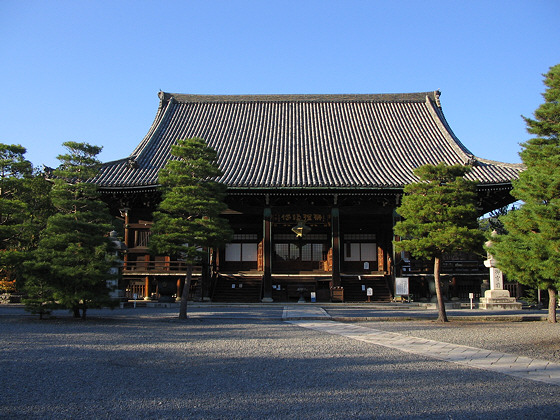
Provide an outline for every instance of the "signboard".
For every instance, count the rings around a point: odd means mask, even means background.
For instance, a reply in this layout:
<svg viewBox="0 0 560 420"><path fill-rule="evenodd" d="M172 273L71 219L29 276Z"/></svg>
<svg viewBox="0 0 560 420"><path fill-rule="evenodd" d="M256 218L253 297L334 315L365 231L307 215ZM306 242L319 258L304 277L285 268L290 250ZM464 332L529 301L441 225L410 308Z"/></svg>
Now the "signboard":
<svg viewBox="0 0 560 420"><path fill-rule="evenodd" d="M373 290L370 286L370 288L367 288L367 296L369 297L373 296Z"/></svg>
<svg viewBox="0 0 560 420"><path fill-rule="evenodd" d="M395 280L395 294L398 295L404 295L408 296L409 294L409 278L407 277L396 277Z"/></svg>
<svg viewBox="0 0 560 420"><path fill-rule="evenodd" d="M284 213L275 213L271 215L271 220L274 224L279 225L291 225L295 223L301 222L305 222L306 226L330 226L331 218L331 214L313 213L299 213L288 212Z"/></svg>

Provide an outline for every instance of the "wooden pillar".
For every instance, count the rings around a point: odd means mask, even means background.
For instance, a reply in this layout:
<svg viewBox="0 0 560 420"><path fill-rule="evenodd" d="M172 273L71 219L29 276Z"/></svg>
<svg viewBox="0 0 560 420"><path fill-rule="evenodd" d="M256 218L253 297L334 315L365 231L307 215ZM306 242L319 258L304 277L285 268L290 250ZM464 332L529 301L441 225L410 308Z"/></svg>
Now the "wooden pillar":
<svg viewBox="0 0 560 420"><path fill-rule="evenodd" d="M126 248L130 248L129 239L128 240L129 232L129 211L131 211L127 208L125 208L120 210L121 216L124 217L124 244L128 247ZM124 253L123 264L123 270L127 270L128 268L128 253Z"/></svg>
<svg viewBox="0 0 560 420"><path fill-rule="evenodd" d="M211 256L212 250L211 248L207 248L205 253L202 267L200 291L202 301L210 301L210 293L211 271L212 273L211 266Z"/></svg>
<svg viewBox="0 0 560 420"><path fill-rule="evenodd" d="M120 213L123 218L124 216L124 242L127 247L130 247L129 238L128 239L129 233L129 215L130 209L126 208L120 210Z"/></svg>
<svg viewBox="0 0 560 420"><path fill-rule="evenodd" d="M146 276L145 279L144 296L145 298L149 298L149 276Z"/></svg>
<svg viewBox="0 0 560 420"><path fill-rule="evenodd" d="M144 270L148 272L150 269L150 255L148 254L146 255L144 255L144 261L145 267L144 265ZM145 296L143 296L147 298L150 296L149 291L149 276L146 276L145 279Z"/></svg>
<svg viewBox="0 0 560 420"><path fill-rule="evenodd" d="M381 272L385 271L385 252L384 250L385 240L386 239L382 238L382 242L377 244L377 256L378 264L377 271Z"/></svg>
<svg viewBox="0 0 560 420"><path fill-rule="evenodd" d="M391 283L393 291L394 293L395 289L395 279L398 274L402 275L402 263L400 266L400 273L397 273L397 263L402 262L400 255L395 252L395 248L393 244L396 241L401 239L394 234L394 227L400 219L400 217L396 211L396 207L392 211L392 220L391 218L392 226L390 235L391 241L390 245L392 260L392 265L389 269L389 273L391 276ZM395 200L398 207L401 197L397 195Z"/></svg>
<svg viewBox="0 0 560 420"><path fill-rule="evenodd" d="M332 207L331 212L332 238L332 286L337 287L341 285L340 271L341 267L340 248L340 239L339 216L339 207Z"/></svg>
<svg viewBox="0 0 560 420"><path fill-rule="evenodd" d="M263 248L264 246L263 257L264 266L263 283L263 302L272 302L272 291L271 270L272 248L272 234L271 211L271 207L265 207L263 218L263 237L264 241Z"/></svg>

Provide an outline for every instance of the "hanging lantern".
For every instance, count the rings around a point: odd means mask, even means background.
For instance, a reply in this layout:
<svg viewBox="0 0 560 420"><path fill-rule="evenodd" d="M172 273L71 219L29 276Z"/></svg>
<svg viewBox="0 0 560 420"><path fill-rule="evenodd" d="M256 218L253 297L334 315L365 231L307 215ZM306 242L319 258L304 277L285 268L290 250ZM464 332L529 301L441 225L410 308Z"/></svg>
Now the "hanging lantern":
<svg viewBox="0 0 560 420"><path fill-rule="evenodd" d="M311 231L311 228L305 225L305 221L298 221L298 223L294 228L293 226L292 230L296 235L296 237L300 238L307 234Z"/></svg>

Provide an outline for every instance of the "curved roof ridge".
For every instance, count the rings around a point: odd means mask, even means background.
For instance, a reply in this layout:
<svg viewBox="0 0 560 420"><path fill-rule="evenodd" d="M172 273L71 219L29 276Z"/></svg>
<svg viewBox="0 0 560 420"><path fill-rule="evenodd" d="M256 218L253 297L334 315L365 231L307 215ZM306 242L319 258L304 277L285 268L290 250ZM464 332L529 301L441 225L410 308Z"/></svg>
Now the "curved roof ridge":
<svg viewBox="0 0 560 420"><path fill-rule="evenodd" d="M212 95L190 94L183 94L163 92L159 92L158 96L162 102L166 102L172 99L180 103L185 103L198 102L202 103L223 102L229 103L236 102L423 102L427 96L438 103L440 91L432 91L430 92L401 93L363 94L265 94L243 95Z"/></svg>
<svg viewBox="0 0 560 420"><path fill-rule="evenodd" d="M104 162L100 165L103 166L109 166L122 163L131 161L131 157L130 156L128 157L122 158L110 161Z"/></svg>
<svg viewBox="0 0 560 420"><path fill-rule="evenodd" d="M485 164L503 167L508 168L524 170L527 167L522 163L509 163L498 161L482 158L475 156L473 156L476 161L481 162Z"/></svg>
<svg viewBox="0 0 560 420"><path fill-rule="evenodd" d="M143 140L140 144L133 152L130 156L130 159L136 160L141 158L142 155L146 153L146 151L150 146L153 139L157 137L163 126L165 124L166 118L170 113L173 107L174 99L172 98L164 105L163 101L160 101L160 105L155 119L147 134Z"/></svg>
<svg viewBox="0 0 560 420"><path fill-rule="evenodd" d="M164 104L161 100L160 101L156 114L152 123L147 133L142 140L129 156L128 159L136 159L140 156L142 152L151 141L153 134L157 132L160 128L165 115L170 108L169 103Z"/></svg>
<svg viewBox="0 0 560 420"><path fill-rule="evenodd" d="M438 105L434 107L434 103L426 96L426 101L429 111L432 115L436 124L440 129L445 139L460 156L463 156L464 164L471 164L474 158L474 154L465 146L463 144L454 133L441 110L439 103L439 96L438 99Z"/></svg>

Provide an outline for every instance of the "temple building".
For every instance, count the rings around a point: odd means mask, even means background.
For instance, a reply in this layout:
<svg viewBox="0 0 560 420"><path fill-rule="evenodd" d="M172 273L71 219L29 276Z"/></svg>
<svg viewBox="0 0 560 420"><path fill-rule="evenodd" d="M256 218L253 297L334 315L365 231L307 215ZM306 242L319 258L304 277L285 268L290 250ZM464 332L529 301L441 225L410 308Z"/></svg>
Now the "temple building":
<svg viewBox="0 0 560 420"><path fill-rule="evenodd" d="M147 252L153 213L161 197L158 187L158 172L170 158L170 147L176 140L196 137L203 138L216 151L223 176L218 180L227 186L227 216L234 231L233 240L222 249L208 250L208 257L198 268L191 292L193 298L217 301L289 301L314 298L318 301L367 301L367 289L373 290L372 300L387 301L393 299L395 277L409 277L411 290L417 298L430 297L431 265L392 251L393 229L404 185L417 181L412 170L425 164L463 164L473 166L467 178L478 181L478 208L481 215L512 202L511 183L523 169L521 165L496 162L476 157L454 135L442 112L439 91L422 93L357 95L265 95L213 96L159 93L159 106L154 120L146 135L129 157L104 164L95 181L115 216L123 221L124 240L128 247L123 273L128 292L146 296L180 293L185 272L183 263L164 256L153 256ZM447 280L449 298L480 291L480 283L489 273L478 256L456 255L447 257L443 270Z"/></svg>

